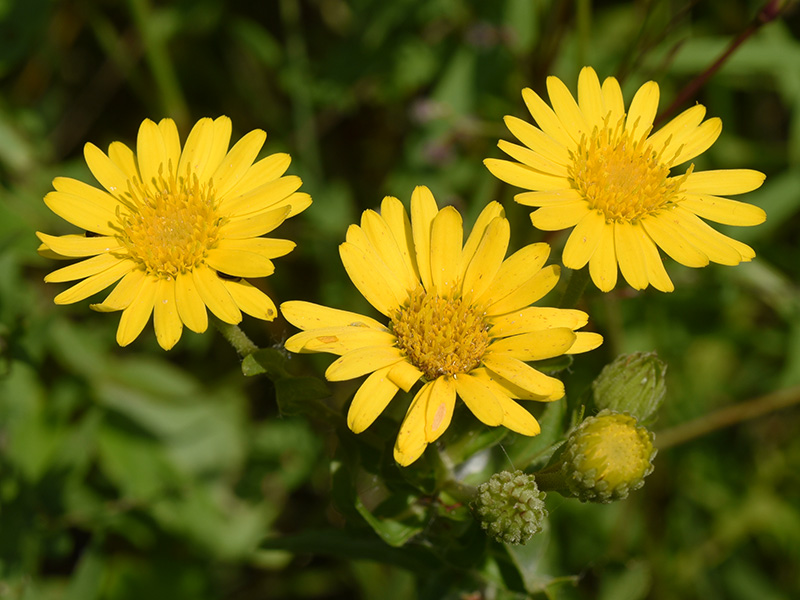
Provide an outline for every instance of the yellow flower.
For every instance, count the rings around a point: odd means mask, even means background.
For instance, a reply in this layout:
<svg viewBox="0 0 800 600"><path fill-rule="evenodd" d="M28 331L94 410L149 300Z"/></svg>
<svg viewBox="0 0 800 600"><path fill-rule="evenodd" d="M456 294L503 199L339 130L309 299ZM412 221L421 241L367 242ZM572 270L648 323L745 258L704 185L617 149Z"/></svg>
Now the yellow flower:
<svg viewBox="0 0 800 600"><path fill-rule="evenodd" d="M291 162L287 154L275 154L253 163L267 137L263 130L251 131L228 151L231 133L230 118L202 119L191 130L182 151L176 124L169 118L157 123L146 119L139 129L136 153L120 142L112 142L107 155L90 143L83 149L89 169L105 191L71 178L59 177L52 181L55 191L48 193L43 201L59 216L84 230L86 234L53 236L38 232L41 254L56 259L88 258L52 272L44 280L50 283L83 280L54 297L57 305L78 302L118 282L103 303L90 305L99 312L122 311L116 341L124 347L140 334L152 314L158 343L167 351L179 340L184 325L197 333L207 330L207 308L222 321L234 324L242 320L242 312L270 321L277 315L273 301L244 278L269 276L274 269L271 259L288 254L296 245L288 240L260 237L311 205L310 195L297 192L302 180L295 176L282 176Z"/></svg>
<svg viewBox="0 0 800 600"><path fill-rule="evenodd" d="M657 246L682 265L703 268L710 262L733 266L756 256L750 247L716 231L701 219L732 225L748 226L762 223L767 216L760 207L721 197L753 191L763 183L764 174L744 169L695 172L691 164L684 174L670 176L670 170L707 150L718 138L722 126L719 118L704 120L705 108L695 104L651 136L660 91L656 82L647 82L637 91L626 114L620 86L614 77L607 78L601 86L594 69L586 66L579 75L577 103L562 81L552 76L546 80L552 109L533 90L523 89L522 96L539 128L512 116L505 117L507 127L525 147L500 140L499 147L516 161L485 159L486 167L500 180L532 191L518 194L514 199L521 204L540 208L530 215L534 226L544 231L554 231L574 227L563 251L563 264L571 269L582 269L588 262L592 280L604 292L615 288L618 267L626 281L635 289L644 289L650 284L664 292L675 289L665 270Z"/></svg>
<svg viewBox="0 0 800 600"><path fill-rule="evenodd" d="M574 331L587 323L587 315L580 311L528 306L553 289L560 275L557 265L542 268L550 252L547 243L531 244L504 260L511 232L501 206L493 201L482 212L464 245L462 218L452 206L439 210L430 190L418 186L411 197L411 221L399 199L385 197L380 212L364 211L360 227L352 224L339 251L349 277L369 303L389 320L386 324L358 314L300 301L285 302L280 307L287 320L304 331L286 341L286 348L294 352L326 352L341 355L325 372L330 381L346 380L370 374L355 395L347 416L349 428L358 434L370 426L401 388L408 392L420 378L424 382L416 394L402 424L394 450L395 460L403 466L412 463L449 427L457 394L478 419L489 426L503 425L525 435L537 435L541 429L533 416L512 399L551 401L564 397L563 382L543 374L524 362L591 350L603 342L599 334Z"/></svg>

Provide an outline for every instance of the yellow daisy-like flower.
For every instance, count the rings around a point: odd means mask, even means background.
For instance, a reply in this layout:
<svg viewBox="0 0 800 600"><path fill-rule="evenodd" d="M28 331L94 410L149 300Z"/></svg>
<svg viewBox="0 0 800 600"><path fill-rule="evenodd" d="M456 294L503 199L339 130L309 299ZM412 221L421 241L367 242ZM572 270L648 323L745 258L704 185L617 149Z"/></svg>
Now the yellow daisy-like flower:
<svg viewBox="0 0 800 600"><path fill-rule="evenodd" d="M760 207L722 197L749 192L759 187L766 176L756 171L743 169L695 172L692 164L683 174L671 176L670 170L707 150L718 138L722 126L719 118L703 119L706 111L702 105L692 106L651 136L659 99L659 86L651 80L638 89L626 114L619 82L610 76L601 85L593 68L585 67L579 75L577 103L561 79L548 77L547 86L552 108L530 89L523 89L523 98L539 128L512 116L505 117L505 124L524 146L500 140L499 147L516 161L485 159L486 167L500 180L532 191L518 194L514 199L521 204L540 208L530 215L534 226L544 231L554 231L574 227L563 251L563 264L571 269L581 269L588 263L592 280L601 291L611 291L617 282L617 266L628 283L637 290L651 285L664 292L675 289L663 266L658 247L677 262L692 267L704 267L710 262L733 266L756 256L752 248L713 229L703 219L730 225L751 226L763 222L767 216Z"/></svg>
<svg viewBox="0 0 800 600"><path fill-rule="evenodd" d="M388 197L383 200L380 214L369 209L362 214L361 226L351 225L339 252L349 277L369 303L390 320L386 324L358 314L300 301L285 302L280 307L287 320L304 331L286 341L286 348L294 352L326 352L341 355L325 372L330 381L346 380L370 374L355 395L347 416L349 428L358 434L370 426L401 388L408 392L420 378L424 382L414 398L402 424L394 450L395 461L405 466L413 462L449 427L457 394L477 418L489 426L503 425L525 435L537 435L541 429L533 416L512 399L551 401L564 397L563 382L538 371L524 362L589 351L602 343L600 334L574 331L587 323L587 315L579 310L529 307L553 288L559 279L559 266L543 267L550 250L546 243L529 245L504 260L511 232L501 206L493 201L482 211L467 241L463 243L462 217L452 206L439 210L430 190L418 186L411 197L411 221L399 199Z"/></svg>
<svg viewBox="0 0 800 600"><path fill-rule="evenodd" d="M56 178L44 201L53 212L87 232L80 235L51 236L37 231L42 255L60 259L87 258L46 275L45 282L81 281L55 297L56 304L76 303L118 282L103 303L90 305L99 312L122 311L116 339L122 347L130 343L141 333L152 313L158 342L167 351L179 340L184 325L197 333L207 330L207 308L223 322L240 323L243 312L268 321L278 314L273 301L244 278L268 276L275 270L271 259L288 254L296 245L289 240L260 237L311 205L310 195L298 192L300 177L283 175L291 162L288 154L274 154L254 163L267 135L262 129L250 132L229 149L232 122L226 117L200 119L190 133L182 151L176 124L170 119L144 121L139 129L136 153L119 141L111 143L107 155L91 143L83 149L89 169L105 191L66 176Z"/></svg>

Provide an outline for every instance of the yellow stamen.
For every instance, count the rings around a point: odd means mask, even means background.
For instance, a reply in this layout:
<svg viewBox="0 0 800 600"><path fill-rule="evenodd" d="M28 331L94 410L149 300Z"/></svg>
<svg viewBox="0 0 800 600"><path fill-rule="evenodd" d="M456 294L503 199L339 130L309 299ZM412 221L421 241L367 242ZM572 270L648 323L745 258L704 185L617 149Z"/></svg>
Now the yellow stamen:
<svg viewBox="0 0 800 600"><path fill-rule="evenodd" d="M488 325L485 321L483 310L461 299L451 299L428 293L421 285L411 294L407 303L399 309L392 322L393 329L398 341L398 347L403 350L411 363L423 372L429 381L441 376L466 373L479 366L484 353L489 345Z"/></svg>
<svg viewBox="0 0 800 600"><path fill-rule="evenodd" d="M622 119L615 127L611 128L608 123L594 129L588 138L584 135L578 150L573 156L573 163L569 173L573 188L577 189L593 209L602 212L608 221L621 221L634 222L648 215L665 208L675 201L684 178L670 178L668 166L659 153L654 152L642 135L636 140L624 129Z"/></svg>
<svg viewBox="0 0 800 600"><path fill-rule="evenodd" d="M127 200L131 209L129 214L120 215L121 231L119 237L134 260L138 261L149 274L168 279L191 270L203 261L208 251L216 246L221 219L217 214L217 203L211 182L201 184L196 176L176 177L170 172L166 177L161 173L148 184L132 179Z"/></svg>

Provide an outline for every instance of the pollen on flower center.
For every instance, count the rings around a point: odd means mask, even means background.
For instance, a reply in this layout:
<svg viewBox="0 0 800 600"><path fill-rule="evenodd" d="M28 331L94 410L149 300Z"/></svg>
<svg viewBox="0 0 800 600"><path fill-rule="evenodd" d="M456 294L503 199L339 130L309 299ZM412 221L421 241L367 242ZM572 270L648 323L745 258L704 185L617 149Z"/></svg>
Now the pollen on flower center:
<svg viewBox="0 0 800 600"><path fill-rule="evenodd" d="M450 299L430 294L421 285L411 294L407 303L399 309L392 322L393 329L398 341L398 347L403 350L411 363L423 372L429 381L443 375L451 375L468 372L479 366L489 343L488 329L482 309L460 299Z"/></svg>
<svg viewBox="0 0 800 600"><path fill-rule="evenodd" d="M573 162L569 173L572 185L588 202L592 209L601 211L608 221L623 221L634 222L667 206L675 197L684 178L669 178L669 167L644 139L635 139L623 128L621 120L615 128L608 126L596 127L588 137L584 136L577 151L573 155Z"/></svg>
<svg viewBox="0 0 800 600"><path fill-rule="evenodd" d="M221 219L217 214L217 204L212 185L200 183L196 176L186 178L169 175L144 184L133 180L129 198L131 211L120 219L122 231L120 237L133 259L139 262L149 274L164 278L170 278L193 269L203 261L208 251L216 246Z"/></svg>

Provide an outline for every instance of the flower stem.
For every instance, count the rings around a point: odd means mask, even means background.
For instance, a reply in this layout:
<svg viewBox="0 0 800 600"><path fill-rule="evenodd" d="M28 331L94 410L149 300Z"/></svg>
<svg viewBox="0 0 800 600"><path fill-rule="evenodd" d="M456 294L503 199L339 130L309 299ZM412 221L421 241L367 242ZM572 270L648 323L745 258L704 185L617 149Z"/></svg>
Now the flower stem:
<svg viewBox="0 0 800 600"><path fill-rule="evenodd" d="M726 427L762 416L771 412L789 407L800 403L800 385L781 390L741 403L720 409L691 421L676 426L661 432L656 433L656 448L663 449L684 443Z"/></svg>
<svg viewBox="0 0 800 600"><path fill-rule="evenodd" d="M238 325L231 324L223 322L213 317L212 321L216 327L222 334L228 342L232 345L239 355L243 358L255 352L259 349L241 329Z"/></svg>
<svg viewBox="0 0 800 600"><path fill-rule="evenodd" d="M655 118L654 129L680 106L689 99L693 98L696 94L715 73L723 66L737 49L764 25L778 18L789 4L783 0L768 0L750 24L731 42L726 50L702 73L685 86L672 103Z"/></svg>
<svg viewBox="0 0 800 600"><path fill-rule="evenodd" d="M532 474L540 491L550 492L552 491L562 493L568 489L561 468L561 463L559 462L543 470Z"/></svg>
<svg viewBox="0 0 800 600"><path fill-rule="evenodd" d="M579 302L589 280L589 271L588 266L578 270L571 270L570 277L566 289L559 305L560 308L574 308Z"/></svg>

